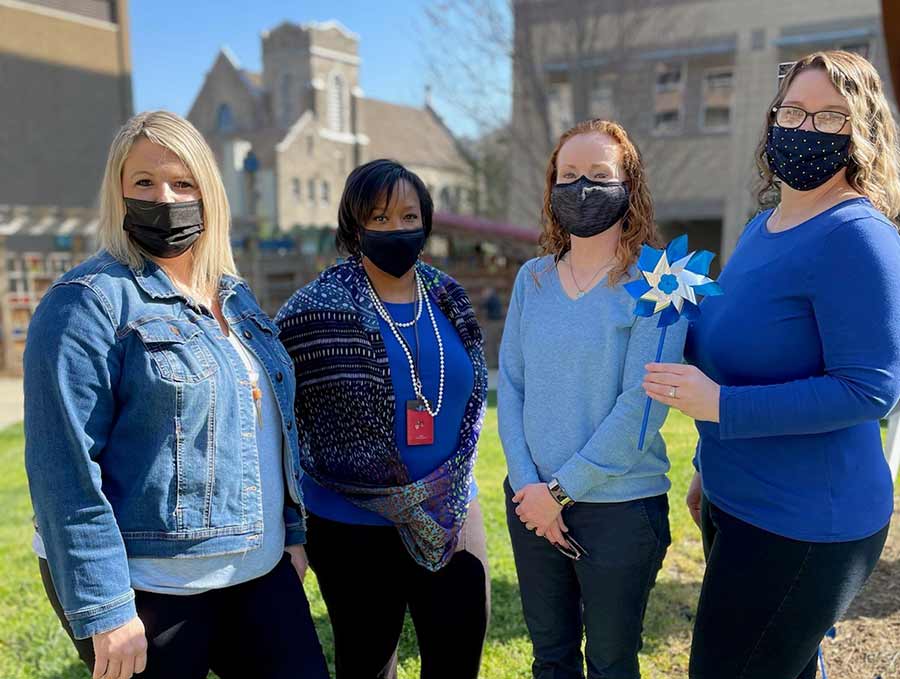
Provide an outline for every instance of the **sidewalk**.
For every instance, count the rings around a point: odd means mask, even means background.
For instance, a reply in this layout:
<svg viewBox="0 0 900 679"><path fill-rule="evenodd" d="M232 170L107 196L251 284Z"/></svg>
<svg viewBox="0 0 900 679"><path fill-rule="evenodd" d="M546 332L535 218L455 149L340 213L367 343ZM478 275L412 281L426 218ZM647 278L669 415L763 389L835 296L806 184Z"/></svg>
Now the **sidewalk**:
<svg viewBox="0 0 900 679"><path fill-rule="evenodd" d="M0 428L4 428L21 421L23 418L23 387L21 378L12 378L2 377L0 380Z"/></svg>

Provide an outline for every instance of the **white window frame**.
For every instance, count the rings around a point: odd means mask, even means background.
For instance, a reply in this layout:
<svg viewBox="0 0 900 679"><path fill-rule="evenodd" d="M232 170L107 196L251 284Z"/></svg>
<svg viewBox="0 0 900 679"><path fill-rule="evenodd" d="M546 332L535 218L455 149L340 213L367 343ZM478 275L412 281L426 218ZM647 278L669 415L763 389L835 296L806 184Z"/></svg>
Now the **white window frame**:
<svg viewBox="0 0 900 679"><path fill-rule="evenodd" d="M349 132L349 88L347 80L341 72L333 72L328 79L328 89L327 94L328 108L327 119L329 128L336 132ZM339 107L335 111L335 103Z"/></svg>
<svg viewBox="0 0 900 679"><path fill-rule="evenodd" d="M653 101L651 127L652 136L665 137L675 136L682 133L684 128L685 114L686 85L688 77L688 64L686 60L656 61L653 82ZM656 124L656 96L662 92L679 91L681 95L678 111L678 124L676 128L670 129L659 129ZM671 66L678 65L682 74L676 87L668 87L661 89L657 81L658 75L658 68L660 64Z"/></svg>
<svg viewBox="0 0 900 679"><path fill-rule="evenodd" d="M703 132L712 134L730 132L732 129L734 111L735 91L735 66L721 66L704 69L702 73L700 105L698 124L699 129ZM732 85L731 86L731 96L729 104L729 123L725 126L714 126L710 127L705 124L705 113L707 109L705 102L705 98L707 90L707 80L710 75L722 74L727 72L731 74Z"/></svg>

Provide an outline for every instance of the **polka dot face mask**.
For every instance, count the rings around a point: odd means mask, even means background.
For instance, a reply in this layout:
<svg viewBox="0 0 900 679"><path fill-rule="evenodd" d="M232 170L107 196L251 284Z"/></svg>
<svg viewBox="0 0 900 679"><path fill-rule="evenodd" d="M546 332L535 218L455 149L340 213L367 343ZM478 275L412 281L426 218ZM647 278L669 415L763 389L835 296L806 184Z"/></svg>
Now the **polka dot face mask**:
<svg viewBox="0 0 900 679"><path fill-rule="evenodd" d="M786 184L797 191L809 191L822 185L848 163L850 135L824 133L812 130L792 129L773 125L768 128L766 151L766 156L770 167L776 176Z"/></svg>

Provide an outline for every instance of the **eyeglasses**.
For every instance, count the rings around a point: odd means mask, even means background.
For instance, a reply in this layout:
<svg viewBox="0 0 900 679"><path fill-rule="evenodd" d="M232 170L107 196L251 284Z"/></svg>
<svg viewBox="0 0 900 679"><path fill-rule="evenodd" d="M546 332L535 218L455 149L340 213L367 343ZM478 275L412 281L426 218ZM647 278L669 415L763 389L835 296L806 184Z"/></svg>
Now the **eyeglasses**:
<svg viewBox="0 0 900 679"><path fill-rule="evenodd" d="M568 533L566 533L565 538L569 546L569 548L553 542L555 548L561 553L567 557L575 561L580 560L582 557L589 556L588 552Z"/></svg>
<svg viewBox="0 0 900 679"><path fill-rule="evenodd" d="M851 116L838 111L825 110L811 113L801 108L793 106L779 106L773 108L771 112L777 125L784 128L796 129L802 126L808 117L812 117L814 129L822 133L834 134L839 133Z"/></svg>

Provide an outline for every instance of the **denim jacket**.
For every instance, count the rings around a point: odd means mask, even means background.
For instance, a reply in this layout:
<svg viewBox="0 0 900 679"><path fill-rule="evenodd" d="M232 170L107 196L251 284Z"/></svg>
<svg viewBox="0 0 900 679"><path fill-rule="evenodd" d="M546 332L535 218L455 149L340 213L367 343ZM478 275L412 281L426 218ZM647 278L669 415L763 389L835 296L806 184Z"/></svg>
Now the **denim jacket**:
<svg viewBox="0 0 900 679"><path fill-rule="evenodd" d="M44 543L55 588L76 638L84 638L122 625L136 615L127 557L191 558L241 552L260 548L264 529L258 452L255 441L255 409L244 364L210 312L191 306L160 267L148 260L138 271L102 252L60 277L43 298L30 325L25 354L25 459L37 527ZM262 311L245 283L227 275L219 282L219 301L230 328L266 369L280 407L285 442L284 467L291 506L285 508L286 545L305 543L298 444L293 417L295 378L289 356L278 339L278 329Z"/></svg>

